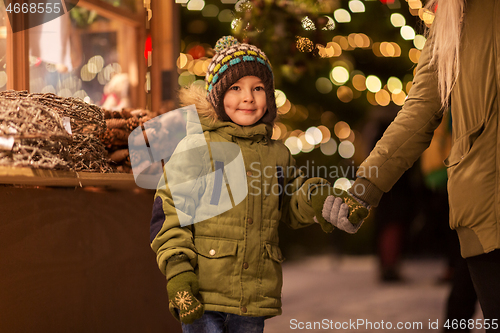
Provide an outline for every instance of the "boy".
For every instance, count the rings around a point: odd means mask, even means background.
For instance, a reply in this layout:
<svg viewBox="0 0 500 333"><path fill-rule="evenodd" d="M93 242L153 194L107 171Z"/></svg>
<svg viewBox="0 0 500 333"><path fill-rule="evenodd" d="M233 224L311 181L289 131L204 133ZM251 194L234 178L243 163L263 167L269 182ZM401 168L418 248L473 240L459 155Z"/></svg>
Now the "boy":
<svg viewBox="0 0 500 333"><path fill-rule="evenodd" d="M222 170L227 184L224 166L217 162L215 149L209 148L206 153L186 159L189 163L169 163L165 165L170 184L158 189L155 198L152 222L152 248L157 254L157 260L161 270L167 277L170 311L182 322L183 332L263 332L264 319L281 314L282 255L278 245L278 224L280 220L295 228L311 225L316 221L329 233L332 229L331 220L348 222L347 217L351 207L351 222L360 222L369 212L356 201L346 205L339 196L348 196L344 191L326 199L334 191L325 179L318 178L306 179L295 167L295 162L287 148L280 142L271 139L273 125L277 115L272 69L264 53L253 45L239 44L233 37L223 37L216 45L216 54L213 58L206 77L207 89L192 86L179 92L182 105L196 104L203 133L188 135L180 145L198 147L204 139L210 148L220 144L236 144L242 155L248 186L240 189L230 186L214 191L206 191L208 180L198 180L182 187L174 200L169 188L174 178L206 174L207 170ZM227 211L197 223L196 215L202 215L202 209L211 203L213 197L230 196L237 190L247 191L243 200Z"/></svg>

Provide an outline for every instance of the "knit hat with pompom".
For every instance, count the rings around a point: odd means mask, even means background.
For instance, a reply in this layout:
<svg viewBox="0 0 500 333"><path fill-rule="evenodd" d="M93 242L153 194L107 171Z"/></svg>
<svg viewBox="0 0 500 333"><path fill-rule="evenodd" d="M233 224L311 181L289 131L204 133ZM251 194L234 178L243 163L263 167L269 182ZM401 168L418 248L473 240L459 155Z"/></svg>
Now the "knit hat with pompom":
<svg viewBox="0 0 500 333"><path fill-rule="evenodd" d="M207 93L207 98L214 108L219 119L226 121L230 119L224 111L223 99L226 91L236 82L241 78L245 76L256 76L262 80L266 94L267 111L261 120L263 123L273 123L277 114L274 90L274 80L271 66L265 54L257 47L249 44L239 43L233 36L226 36L219 39L216 44L215 49L216 53L212 59L205 77Z"/></svg>

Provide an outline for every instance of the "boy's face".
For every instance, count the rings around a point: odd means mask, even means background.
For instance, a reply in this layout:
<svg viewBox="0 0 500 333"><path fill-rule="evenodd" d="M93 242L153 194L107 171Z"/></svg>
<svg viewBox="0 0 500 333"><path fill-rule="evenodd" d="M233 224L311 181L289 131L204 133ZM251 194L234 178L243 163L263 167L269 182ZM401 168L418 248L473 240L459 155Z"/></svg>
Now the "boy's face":
<svg viewBox="0 0 500 333"><path fill-rule="evenodd" d="M226 113L234 123L243 126L249 126L254 124L260 120L267 111L266 94L263 83L260 78L253 76L245 76L240 79L229 88L226 92L223 99L224 107Z"/></svg>

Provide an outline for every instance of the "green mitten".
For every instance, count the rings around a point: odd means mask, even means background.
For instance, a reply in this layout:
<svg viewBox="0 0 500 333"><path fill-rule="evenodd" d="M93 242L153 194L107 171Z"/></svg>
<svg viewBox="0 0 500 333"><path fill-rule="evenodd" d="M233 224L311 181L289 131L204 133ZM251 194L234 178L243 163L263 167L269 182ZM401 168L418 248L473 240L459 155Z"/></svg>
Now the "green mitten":
<svg viewBox="0 0 500 333"><path fill-rule="evenodd" d="M362 204L362 203L345 191L341 191L344 192L340 196L349 207L349 214L348 218L349 222L353 224L357 224L363 221L369 215L369 211L366 206Z"/></svg>
<svg viewBox="0 0 500 333"><path fill-rule="evenodd" d="M321 226L324 232L332 232L334 228L333 221L327 221L324 216L333 216L335 221L338 219L345 218L346 213L349 222L356 225L363 221L367 217L369 212L367 208L346 192L340 189L329 186L323 186L318 188L314 194L311 194L311 204L316 214L315 219ZM325 206L325 201L330 196L342 199L342 201L336 199L335 204L331 201ZM344 204L348 205L348 212L346 212Z"/></svg>
<svg viewBox="0 0 500 333"><path fill-rule="evenodd" d="M187 271L174 276L167 281L167 290L169 298L169 310L175 318L186 324L190 324L195 320L201 317L204 312L204 306L195 296L199 291L198 279L195 273L191 271Z"/></svg>

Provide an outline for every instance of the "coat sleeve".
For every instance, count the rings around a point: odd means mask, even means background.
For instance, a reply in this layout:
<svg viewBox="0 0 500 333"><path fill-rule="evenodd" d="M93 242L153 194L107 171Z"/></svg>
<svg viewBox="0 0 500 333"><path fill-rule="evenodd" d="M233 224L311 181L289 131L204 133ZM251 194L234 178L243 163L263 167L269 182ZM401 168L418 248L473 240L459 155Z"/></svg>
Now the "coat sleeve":
<svg viewBox="0 0 500 333"><path fill-rule="evenodd" d="M350 191L358 197L373 206L377 205L383 193L389 191L407 169L409 169L430 144L434 131L440 124L443 114L438 87L437 74L434 67L430 64L432 43L430 38L424 48L417 66L412 88L402 109L384 133L368 157L361 165L357 173L357 179Z"/></svg>
<svg viewBox="0 0 500 333"><path fill-rule="evenodd" d="M312 193L322 186L330 186L329 182L321 177L308 178L301 169L296 167L296 163L295 160L287 149L289 156L289 167L284 172L285 183L283 192L284 196L281 221L295 229L305 227L315 223L313 220L315 213L312 207L311 194Z"/></svg>
<svg viewBox="0 0 500 333"><path fill-rule="evenodd" d="M200 161L205 160L204 156L200 156L199 151L193 150L181 159L174 160L175 153L169 162L165 164L165 171L155 194L150 229L150 240L152 249L156 252L157 262L161 272L169 278L185 271L191 270L197 265L197 256L193 240L193 230L192 221L200 198L204 190L204 183L202 174L206 173L206 165ZM167 271L167 260L176 254L182 254L189 258L189 262L178 263L169 266ZM181 219L183 222L181 227Z"/></svg>

